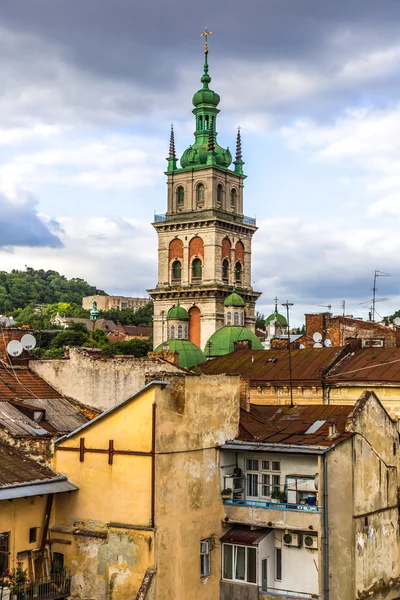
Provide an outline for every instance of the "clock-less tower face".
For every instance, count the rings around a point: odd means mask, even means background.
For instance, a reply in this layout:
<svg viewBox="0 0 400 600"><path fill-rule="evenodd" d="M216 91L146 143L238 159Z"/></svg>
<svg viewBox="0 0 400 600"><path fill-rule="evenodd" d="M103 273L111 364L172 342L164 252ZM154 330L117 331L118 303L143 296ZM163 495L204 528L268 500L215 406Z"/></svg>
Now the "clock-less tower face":
<svg viewBox="0 0 400 600"><path fill-rule="evenodd" d="M178 301L189 313L189 339L204 350L211 335L224 325L224 299L236 288L245 301L245 325L254 331L255 317L255 303L260 294L253 291L251 283L251 240L256 229L255 220L243 215L243 186L244 180L240 133L237 134L236 156L231 169L232 158L229 149L222 148L217 142L217 122L219 95L208 88L211 80L209 73L206 53L204 71L201 81L203 86L193 97L195 124L194 143L182 155L179 168L175 152L174 134L171 129L170 153L166 175L168 179L167 214L155 216L154 226L158 235L158 282L156 287L149 292L154 301L154 347L167 340L168 333L166 320L168 311Z"/></svg>

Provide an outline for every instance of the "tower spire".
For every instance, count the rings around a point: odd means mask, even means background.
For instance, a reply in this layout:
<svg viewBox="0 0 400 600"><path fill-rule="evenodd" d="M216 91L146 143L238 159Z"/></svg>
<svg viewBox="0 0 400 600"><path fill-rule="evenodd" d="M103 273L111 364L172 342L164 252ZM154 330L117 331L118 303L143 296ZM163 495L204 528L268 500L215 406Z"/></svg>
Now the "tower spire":
<svg viewBox="0 0 400 600"><path fill-rule="evenodd" d="M175 144L174 133L173 124L171 124L170 138L169 147L169 155L167 159L166 159L168 163L168 167L166 173L172 173L177 167L177 161L175 148Z"/></svg>
<svg viewBox="0 0 400 600"><path fill-rule="evenodd" d="M171 124L170 138L169 151L169 158L177 159L176 158L175 142L174 135L174 131L173 124Z"/></svg>
<svg viewBox="0 0 400 600"><path fill-rule="evenodd" d="M238 126L236 144L236 153L235 160L233 164L235 165L235 173L239 175L243 175L243 167L244 163L242 159L242 151L241 134L241 130L240 126Z"/></svg>

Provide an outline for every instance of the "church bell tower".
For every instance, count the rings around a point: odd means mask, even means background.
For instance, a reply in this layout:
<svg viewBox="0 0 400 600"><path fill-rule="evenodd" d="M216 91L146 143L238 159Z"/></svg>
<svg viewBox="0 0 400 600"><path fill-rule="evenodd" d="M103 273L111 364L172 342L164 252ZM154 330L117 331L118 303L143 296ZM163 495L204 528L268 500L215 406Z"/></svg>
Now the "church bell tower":
<svg viewBox="0 0 400 600"><path fill-rule="evenodd" d="M244 179L240 128L237 133L235 159L231 168L232 158L229 148L222 148L217 141L217 119L220 96L209 88L211 80L208 63L208 37L211 33L206 29L203 35L206 41L204 51L204 71L201 78L202 88L194 94L193 99L195 122L194 143L181 155L179 168L175 148L174 132L171 128L167 174L168 201L166 214L155 216L153 225L158 235L158 282L156 287L148 291L154 301L154 348L167 341L167 317L169 309L179 302L189 315L189 340L204 350L211 335L224 325L224 301L235 287L245 302L245 312L244 325L254 331L255 321L255 303L260 293L253 291L251 276L251 239L257 229L255 219L243 216L243 189Z"/></svg>

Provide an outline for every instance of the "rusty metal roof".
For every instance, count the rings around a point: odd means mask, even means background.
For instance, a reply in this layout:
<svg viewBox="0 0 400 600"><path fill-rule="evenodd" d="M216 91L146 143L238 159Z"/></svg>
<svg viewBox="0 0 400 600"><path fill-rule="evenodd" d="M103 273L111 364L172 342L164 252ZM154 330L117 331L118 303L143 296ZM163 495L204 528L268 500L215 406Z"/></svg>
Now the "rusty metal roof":
<svg viewBox="0 0 400 600"><path fill-rule="evenodd" d="M41 480L52 479L58 476L53 471L46 467L39 464L35 461L25 456L18 451L5 444L0 442L0 488L6 486L26 483Z"/></svg>
<svg viewBox="0 0 400 600"><path fill-rule="evenodd" d="M240 415L239 434L236 439L240 441L245 441L280 444L291 444L303 446L329 446L343 441L354 435L345 431L347 418L353 413L354 406L330 405L303 405L291 407L287 405L282 406L272 405L258 405L250 404L250 413L241 408ZM337 435L329 438L329 425L336 425Z"/></svg>
<svg viewBox="0 0 400 600"><path fill-rule="evenodd" d="M18 398L56 398L60 397L60 393L53 388L38 375L27 367L18 367L13 369L11 366L5 366L3 362L0 366L0 401Z"/></svg>
<svg viewBox="0 0 400 600"><path fill-rule="evenodd" d="M76 407L65 398L55 398L49 399L35 398L28 401L22 400L21 402L35 408L45 410L45 420L57 433L69 433L89 421Z"/></svg>
<svg viewBox="0 0 400 600"><path fill-rule="evenodd" d="M272 531L272 528L261 528L252 530L248 527L235 527L220 538L220 541L224 543L230 543L242 545L258 545L262 539Z"/></svg>
<svg viewBox="0 0 400 600"><path fill-rule="evenodd" d="M384 383L400 383L400 348L363 348L349 355L342 360L333 368L330 371L327 378L330 382L350 381L364 382L364 381Z"/></svg>
<svg viewBox="0 0 400 600"><path fill-rule="evenodd" d="M256 350L238 350L231 353L214 359L205 363L199 367L204 374L240 374L244 379L251 380L255 384L267 381L269 383L289 381L289 362L288 351L284 349ZM291 351L292 371L292 382L318 382L326 372L345 352L344 348L338 347L317 349L301 349Z"/></svg>

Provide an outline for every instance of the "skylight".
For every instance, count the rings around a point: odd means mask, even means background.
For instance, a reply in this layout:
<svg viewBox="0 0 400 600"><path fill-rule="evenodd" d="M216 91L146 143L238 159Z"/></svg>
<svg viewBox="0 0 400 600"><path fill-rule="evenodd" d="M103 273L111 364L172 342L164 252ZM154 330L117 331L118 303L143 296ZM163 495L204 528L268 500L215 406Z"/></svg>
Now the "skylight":
<svg viewBox="0 0 400 600"><path fill-rule="evenodd" d="M327 421L325 420L317 420L311 425L305 433L306 434L312 434L317 432L320 427Z"/></svg>

